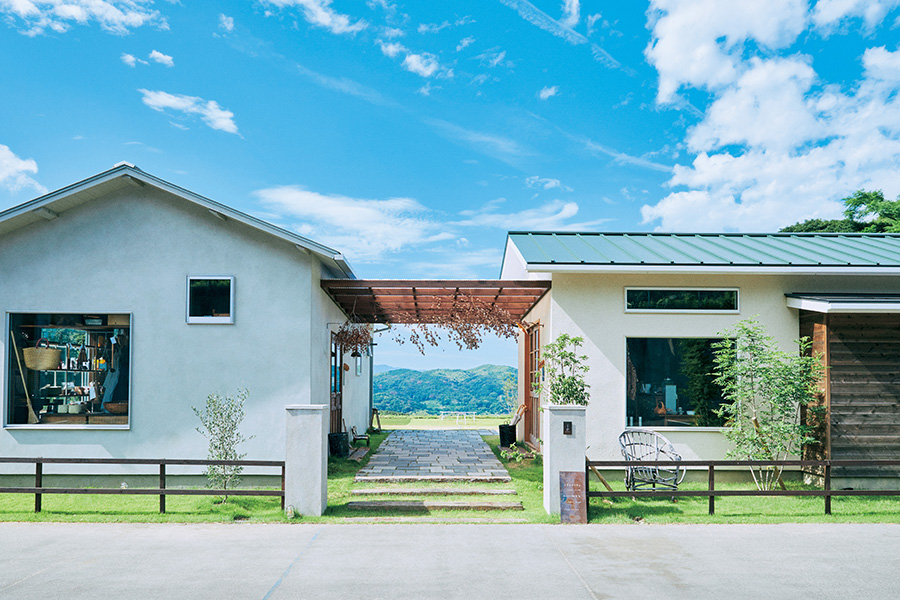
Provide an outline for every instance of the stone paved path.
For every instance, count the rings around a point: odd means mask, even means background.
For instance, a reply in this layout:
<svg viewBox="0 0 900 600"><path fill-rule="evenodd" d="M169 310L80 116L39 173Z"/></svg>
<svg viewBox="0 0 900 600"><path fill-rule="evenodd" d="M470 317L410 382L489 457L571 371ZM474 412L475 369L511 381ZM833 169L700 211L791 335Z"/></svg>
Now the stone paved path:
<svg viewBox="0 0 900 600"><path fill-rule="evenodd" d="M356 475L356 481L375 481L458 480L481 481L510 481L509 474L481 437L478 431L470 430L402 430L393 432L382 444L363 469Z"/></svg>

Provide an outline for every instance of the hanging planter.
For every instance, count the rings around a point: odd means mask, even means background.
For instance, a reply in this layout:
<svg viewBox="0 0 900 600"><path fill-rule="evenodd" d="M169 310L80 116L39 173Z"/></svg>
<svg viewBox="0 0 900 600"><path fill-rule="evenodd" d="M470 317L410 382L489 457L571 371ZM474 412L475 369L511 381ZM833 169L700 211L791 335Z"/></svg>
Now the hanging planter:
<svg viewBox="0 0 900 600"><path fill-rule="evenodd" d="M347 321L340 326L335 335L335 342L340 345L343 351L357 353L360 355L367 355L372 341L372 329L370 325L365 323L354 323Z"/></svg>

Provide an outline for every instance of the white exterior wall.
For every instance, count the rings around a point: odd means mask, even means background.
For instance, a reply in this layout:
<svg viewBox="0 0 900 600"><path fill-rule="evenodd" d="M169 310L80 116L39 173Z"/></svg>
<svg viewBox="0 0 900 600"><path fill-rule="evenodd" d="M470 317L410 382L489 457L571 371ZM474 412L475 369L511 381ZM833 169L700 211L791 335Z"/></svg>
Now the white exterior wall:
<svg viewBox="0 0 900 600"><path fill-rule="evenodd" d="M554 273L550 302L551 317L543 332L542 345L564 333L583 337L590 370L586 376L591 392L591 402L587 409L587 436L588 456L594 460L621 460L618 437L626 426L626 337L690 338L716 337L739 321L755 316L786 350L799 336L798 311L786 307L784 294L792 292L867 291L900 291L900 281L889 277L755 275L583 274L564 274ZM625 313L625 287L698 287L739 289L740 314L658 313ZM719 428L661 427L653 429L668 437L685 460L724 459L729 446ZM535 320L531 313L526 320Z"/></svg>
<svg viewBox="0 0 900 600"><path fill-rule="evenodd" d="M250 390L243 433L256 436L239 449L253 459L282 459L284 455L284 406L307 403L327 401L328 347L322 313L344 319L319 288L318 260L287 242L234 221L222 221L201 207L149 186L128 188L62 213L56 219L31 225L0 238L0 312L37 312L132 313L130 423L128 430L66 429L47 426L6 428L0 431L0 456L44 456L205 458L207 440L194 430L199 422L190 407L202 407L209 392L233 393L240 387ZM235 276L234 325L186 325L186 276ZM0 389L6 396L7 331L0 343L4 368L0 370Z"/></svg>

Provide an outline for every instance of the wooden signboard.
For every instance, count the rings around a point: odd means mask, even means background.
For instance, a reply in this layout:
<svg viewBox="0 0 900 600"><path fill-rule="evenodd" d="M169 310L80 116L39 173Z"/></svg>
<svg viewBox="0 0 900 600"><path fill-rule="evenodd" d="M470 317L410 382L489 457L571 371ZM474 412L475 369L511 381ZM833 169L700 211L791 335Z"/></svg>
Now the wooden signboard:
<svg viewBox="0 0 900 600"><path fill-rule="evenodd" d="M587 502L584 471L562 471L559 473L560 479L560 514L562 523L587 524Z"/></svg>

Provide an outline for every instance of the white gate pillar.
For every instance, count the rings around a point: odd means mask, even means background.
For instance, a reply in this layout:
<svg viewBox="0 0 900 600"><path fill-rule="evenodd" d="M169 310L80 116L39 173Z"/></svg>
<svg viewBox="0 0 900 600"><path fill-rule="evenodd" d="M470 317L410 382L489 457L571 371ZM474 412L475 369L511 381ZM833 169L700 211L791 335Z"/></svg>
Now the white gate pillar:
<svg viewBox="0 0 900 600"><path fill-rule="evenodd" d="M586 439L585 430L586 419L585 415L586 407L578 405L551 405L544 407L541 434L544 442L543 455L543 499L546 512L552 515L560 515L560 471L585 472Z"/></svg>
<svg viewBox="0 0 900 600"><path fill-rule="evenodd" d="M286 411L285 488L285 507L293 507L298 514L312 516L322 516L327 506L327 468L328 452L327 437L329 425L329 407L325 405L290 405L285 407Z"/></svg>

